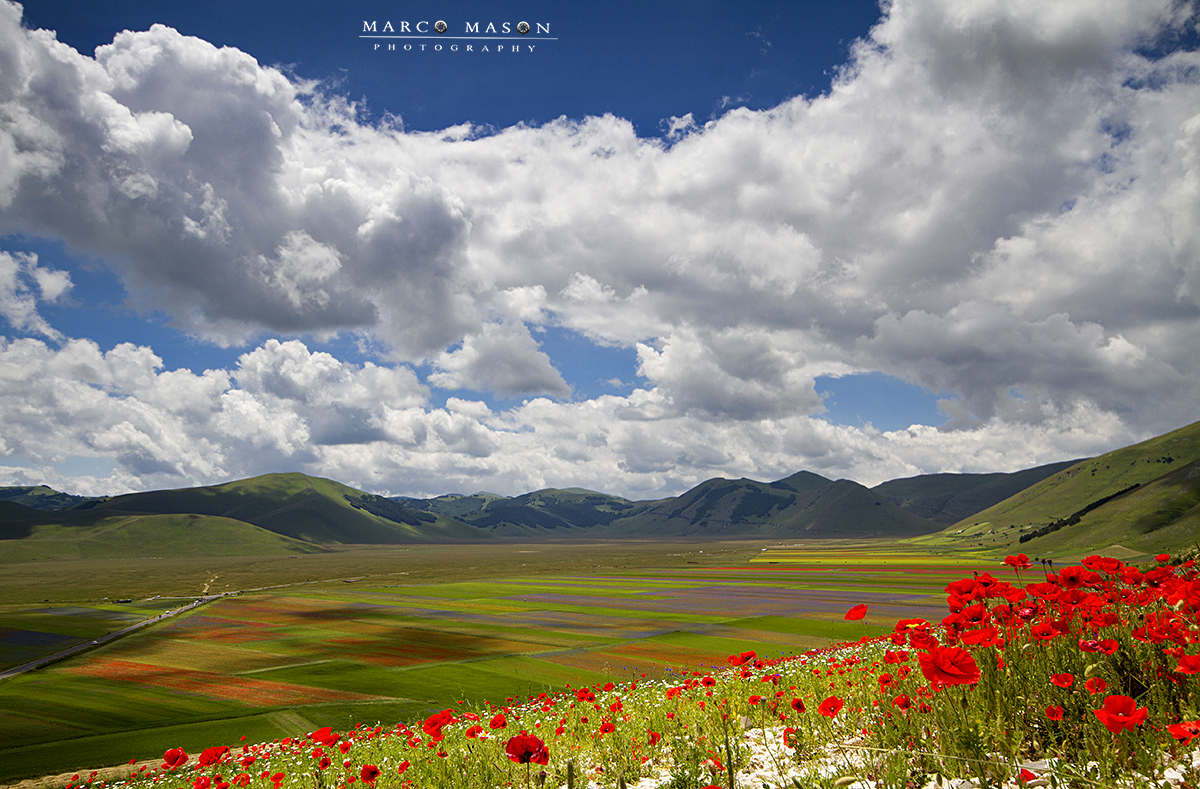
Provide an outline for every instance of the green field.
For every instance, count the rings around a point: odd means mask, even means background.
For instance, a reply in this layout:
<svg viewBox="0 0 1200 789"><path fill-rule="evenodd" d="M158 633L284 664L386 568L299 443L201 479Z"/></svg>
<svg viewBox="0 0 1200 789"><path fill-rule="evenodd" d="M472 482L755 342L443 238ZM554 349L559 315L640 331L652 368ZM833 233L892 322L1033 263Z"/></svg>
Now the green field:
<svg viewBox="0 0 1200 789"><path fill-rule="evenodd" d="M0 683L0 782L158 757L167 746L189 749L297 734L309 727L408 720L464 699L498 701L614 678L657 675L722 663L730 653L753 649L762 655L782 655L880 632L900 618L942 616L945 584L973 568L1001 572L998 564L882 554L864 558L862 545L807 546L802 555L758 543L686 544L639 543L576 545L433 546L341 551L293 558L191 557L140 563L142 573L111 573L112 561L42 562L0 566L3 625L11 632L38 632L85 638L124 626L130 617L158 612L162 602L144 598L197 591L205 583L215 592L237 592L62 662ZM55 586L57 599L44 603L50 588L34 582L33 568L79 581ZM871 606L865 621L845 622L842 615L855 604ZM137 603L104 602L135 594ZM16 660L2 642L0 660Z"/></svg>

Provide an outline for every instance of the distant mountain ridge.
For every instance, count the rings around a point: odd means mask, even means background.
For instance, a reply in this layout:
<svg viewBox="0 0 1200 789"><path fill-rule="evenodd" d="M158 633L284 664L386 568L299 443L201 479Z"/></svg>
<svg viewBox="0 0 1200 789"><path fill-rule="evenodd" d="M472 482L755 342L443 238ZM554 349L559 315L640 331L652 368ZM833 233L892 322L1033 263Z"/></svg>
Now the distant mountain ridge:
<svg viewBox="0 0 1200 789"><path fill-rule="evenodd" d="M378 496L329 480L296 473L273 474L217 485L95 498L73 497L45 488L0 488L0 562L56 557L160 555L162 551L264 553L324 551L340 545L503 540L884 538L913 540L921 544L1000 550L1024 544L1043 552L1104 542L1140 552L1194 542L1200 519L1200 422L1097 458L1051 464L1011 473L924 475L885 482L869 489L852 480L833 480L805 470L774 482L713 477L679 496L640 502L580 488L547 489L510 497L490 493L452 494L426 499Z"/></svg>

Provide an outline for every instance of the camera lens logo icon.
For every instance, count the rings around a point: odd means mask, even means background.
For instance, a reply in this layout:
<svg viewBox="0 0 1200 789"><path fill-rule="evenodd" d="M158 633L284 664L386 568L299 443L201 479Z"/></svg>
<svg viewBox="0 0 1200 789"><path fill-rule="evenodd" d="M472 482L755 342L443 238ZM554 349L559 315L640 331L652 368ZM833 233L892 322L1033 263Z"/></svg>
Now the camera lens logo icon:
<svg viewBox="0 0 1200 789"><path fill-rule="evenodd" d="M523 35L527 34L530 30L530 26L526 21L521 21L516 28L519 33Z"/></svg>
<svg viewBox="0 0 1200 789"><path fill-rule="evenodd" d="M448 24L444 21L440 20L435 23L434 28L437 33L441 34L445 33L448 29Z"/></svg>

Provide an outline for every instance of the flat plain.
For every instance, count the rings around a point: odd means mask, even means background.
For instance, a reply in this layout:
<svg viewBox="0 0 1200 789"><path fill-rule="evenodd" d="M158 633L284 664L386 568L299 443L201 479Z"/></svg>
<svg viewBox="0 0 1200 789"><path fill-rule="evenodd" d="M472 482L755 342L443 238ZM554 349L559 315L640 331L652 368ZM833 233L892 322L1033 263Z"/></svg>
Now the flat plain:
<svg viewBox="0 0 1200 789"><path fill-rule="evenodd" d="M117 629L202 593L224 595L183 614L47 667L0 682L0 782L160 756L164 749L278 739L328 725L337 727L411 720L463 700L504 702L546 690L721 665L729 654L753 649L761 655L784 655L879 633L900 618L942 616L945 584L973 570L1000 572L995 560L969 555L924 556L881 543L828 541L793 545L757 542L541 544L350 549L321 555L48 562L0 566L0 662L13 666L35 651L55 649ZM845 611L862 602L870 607L864 621L844 622Z"/></svg>

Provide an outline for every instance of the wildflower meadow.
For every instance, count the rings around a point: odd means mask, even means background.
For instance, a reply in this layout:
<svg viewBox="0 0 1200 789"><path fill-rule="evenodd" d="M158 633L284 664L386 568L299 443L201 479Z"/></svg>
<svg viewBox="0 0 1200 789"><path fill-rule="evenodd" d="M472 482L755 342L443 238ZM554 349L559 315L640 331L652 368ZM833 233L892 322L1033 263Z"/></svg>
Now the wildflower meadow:
<svg viewBox="0 0 1200 789"><path fill-rule="evenodd" d="M136 789L348 789L362 784L371 789L527 787L627 787L677 789L756 789L828 787L1200 787L1200 756L1191 742L1200 734L1200 575L1193 563L1161 555L1151 567L1093 555L1077 566L1034 565L1023 555L1009 556L995 573L976 573L946 586L948 613L940 622L900 619L889 634L777 659L762 659L752 650L729 656L727 668L705 671L682 667L663 678L639 678L475 704L462 702L417 721L334 731L328 727L267 743L215 746L191 755L176 747L165 752L162 761L133 767L130 776L107 785ZM68 789L103 786L94 774L74 776ZM845 620L863 620L869 608L863 603L847 610Z"/></svg>

